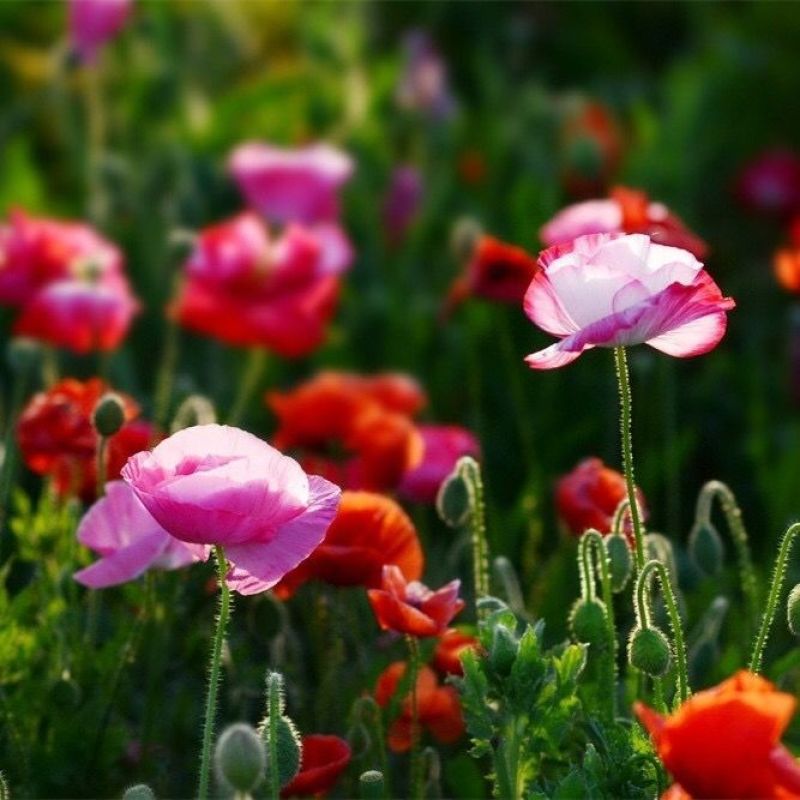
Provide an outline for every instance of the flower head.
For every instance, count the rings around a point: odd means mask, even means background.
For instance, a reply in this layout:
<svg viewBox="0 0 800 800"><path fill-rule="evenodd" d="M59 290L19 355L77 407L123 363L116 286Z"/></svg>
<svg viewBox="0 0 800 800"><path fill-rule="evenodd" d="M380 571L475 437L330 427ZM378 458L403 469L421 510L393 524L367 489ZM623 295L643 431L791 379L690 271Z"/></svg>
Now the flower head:
<svg viewBox="0 0 800 800"><path fill-rule="evenodd" d="M439 743L448 744L456 742L465 733L465 726L456 689L450 686L440 686L433 670L424 665L418 672L416 691L418 718L419 725L428 731ZM407 752L412 746L412 701L410 692L403 699L399 717L392 723L388 735L389 748L396 753ZM375 690L375 700L381 706L387 706L396 693L407 668L406 662L394 662L379 676Z"/></svg>
<svg viewBox="0 0 800 800"><path fill-rule="evenodd" d="M133 9L133 0L69 0L69 34L72 45L81 62L90 63L95 60L99 48L118 33L126 24Z"/></svg>
<svg viewBox="0 0 800 800"><path fill-rule="evenodd" d="M433 665L442 674L463 676L463 667L461 663L461 657L464 652L480 649L480 644L477 638L456 628L450 628L444 632L437 643L433 657Z"/></svg>
<svg viewBox="0 0 800 800"><path fill-rule="evenodd" d="M297 149L285 149L262 143L250 142L238 146L230 156L229 169L236 183L250 205L268 219L278 222L315 223L337 219L339 211L338 190L351 178L354 168L353 161L348 155L328 144L320 143Z"/></svg>
<svg viewBox="0 0 800 800"><path fill-rule="evenodd" d="M301 761L299 773L281 790L281 797L308 796L321 796L332 788L341 774L347 767L351 758L351 750L347 742L338 736L313 734L302 737Z"/></svg>
<svg viewBox="0 0 800 800"><path fill-rule="evenodd" d="M383 565L395 564L407 580L416 580L421 576L424 565L424 555L413 522L397 503L385 496L367 492L343 491L338 511L322 542L307 559L285 577L276 588L276 594L283 598L291 596L298 586L309 580L319 580L337 586L362 586L373 588L381 585Z"/></svg>
<svg viewBox="0 0 800 800"><path fill-rule="evenodd" d="M800 210L800 157L791 151L778 149L761 153L743 167L736 181L735 192L739 200L747 209L763 214L784 217Z"/></svg>
<svg viewBox="0 0 800 800"><path fill-rule="evenodd" d="M203 425L180 430L149 451L130 458L121 475L154 518L174 537L192 544L224 546L226 555L233 566L228 575L228 584L242 594L253 594L270 588L311 553L322 540L335 515L341 491L338 487L317 476L308 476L296 462L251 434L236 428L217 425Z"/></svg>
<svg viewBox="0 0 800 800"><path fill-rule="evenodd" d="M253 213L245 213L202 231L185 267L186 279L171 312L185 327L235 346L262 346L289 358L306 355L321 344L338 299L339 277L349 266L353 256L351 247L338 225L326 224L308 228L298 224L288 225L279 237L273 237L262 221Z"/></svg>
<svg viewBox="0 0 800 800"><path fill-rule="evenodd" d="M665 766L674 778L677 788L669 797L699 798L800 798L800 766L779 741L794 713L797 702L792 695L779 691L767 680L746 671L741 671L714 688L695 694L670 716L664 717L641 703L635 704L635 711L641 723L646 727Z"/></svg>
<svg viewBox="0 0 800 800"><path fill-rule="evenodd" d="M626 482L623 475L607 466L598 458L590 458L582 461L568 474L562 477L556 485L555 500L558 515L573 535L580 536L588 529L593 528L604 534L611 532L614 514L620 503L627 498ZM637 500L643 520L648 516L643 493L637 487Z"/></svg>
<svg viewBox="0 0 800 800"><path fill-rule="evenodd" d="M444 632L452 619L464 606L464 601L459 599L460 581L454 580L434 592L416 580L408 583L399 567L392 565L383 566L381 588L368 590L368 597L379 624L382 629L419 637L438 636Z"/></svg>
<svg viewBox="0 0 800 800"><path fill-rule="evenodd" d="M201 545L192 545L174 538L157 523L124 481L115 480L106 484L106 493L86 513L78 526L77 537L80 542L98 553L101 557L91 565L77 572L74 577L77 581L90 588L103 588L136 579L149 568L172 570L208 558L209 547Z"/></svg>
<svg viewBox="0 0 800 800"><path fill-rule="evenodd" d="M599 234L580 237L568 245L552 247L540 254L541 269L532 282L525 296L524 309L529 318L540 327L560 338L559 342L526 358L526 362L534 369L556 368L572 362L585 350L595 347L612 347L644 343L672 356L687 357L706 353L718 344L726 330L726 312L734 307L734 301L724 296L700 262L685 250L656 244L646 235Z"/></svg>

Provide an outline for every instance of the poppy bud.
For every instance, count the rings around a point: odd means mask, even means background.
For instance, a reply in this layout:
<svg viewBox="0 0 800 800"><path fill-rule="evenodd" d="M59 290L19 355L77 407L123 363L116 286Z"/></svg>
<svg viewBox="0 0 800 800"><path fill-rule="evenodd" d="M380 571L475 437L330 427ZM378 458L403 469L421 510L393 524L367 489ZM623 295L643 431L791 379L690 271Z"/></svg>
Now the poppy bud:
<svg viewBox="0 0 800 800"><path fill-rule="evenodd" d="M368 770L361 774L359 779L360 791L360 797L364 800L381 800L385 794L385 783L383 773L376 770Z"/></svg>
<svg viewBox="0 0 800 800"><path fill-rule="evenodd" d="M492 668L502 675L508 674L518 654L519 644L512 631L503 625L498 625L492 629L492 639L489 651L489 660Z"/></svg>
<svg viewBox="0 0 800 800"><path fill-rule="evenodd" d="M34 372L40 363L42 351L40 346L35 340L23 337L14 337L9 343L7 347L7 360L12 370L19 375L30 374Z"/></svg>
<svg viewBox="0 0 800 800"><path fill-rule="evenodd" d="M461 264L465 263L472 257L475 247L483 232L482 227L478 221L473 218L467 217L462 217L456 221L453 227L450 240L451 250L456 260Z"/></svg>
<svg viewBox="0 0 800 800"><path fill-rule="evenodd" d="M800 584L796 584L789 594L787 606L787 614L788 626L791 632L796 636L800 636Z"/></svg>
<svg viewBox="0 0 800 800"><path fill-rule="evenodd" d="M436 506L439 516L449 527L456 528L463 526L469 518L472 502L471 491L468 483L461 471L457 467L440 486L436 500Z"/></svg>
<svg viewBox="0 0 800 800"><path fill-rule="evenodd" d="M217 422L217 416L213 405L208 399L201 395L190 395L181 403L176 412L171 425L171 432L174 433L185 428L198 425L213 424Z"/></svg>
<svg viewBox="0 0 800 800"><path fill-rule="evenodd" d="M264 745L255 730L247 724L240 723L228 727L221 735L215 749L215 770L219 781L239 793L249 794L262 780L265 772L266 758Z"/></svg>
<svg viewBox="0 0 800 800"><path fill-rule="evenodd" d="M624 589L631 575L633 563L631 550L626 536L616 533L605 537L605 543L609 560L612 591L618 593Z"/></svg>
<svg viewBox="0 0 800 800"><path fill-rule="evenodd" d="M259 732L265 746L267 758L266 769L266 780L270 782L273 769L277 769L279 786L285 786L299 773L301 758L301 740L293 722L284 715L283 679L281 673L269 672L267 678L267 707L268 713L260 725ZM269 710L275 711L277 719L275 724L276 738L275 742L276 764L271 763L271 753L272 749L271 732L273 725Z"/></svg>
<svg viewBox="0 0 800 800"><path fill-rule="evenodd" d="M93 424L98 433L103 437L110 437L117 433L125 422L125 411L122 399L116 393L106 393L100 398L95 407L93 413Z"/></svg>
<svg viewBox="0 0 800 800"><path fill-rule="evenodd" d="M693 561L701 572L711 576L719 573L724 559L724 547L719 533L709 520L695 522L689 537L689 549Z"/></svg>
<svg viewBox="0 0 800 800"><path fill-rule="evenodd" d="M647 628L635 628L631 635L628 646L628 657L631 665L652 677L659 677L665 674L669 668L671 661L671 649L666 636L660 629L653 627Z"/></svg>
<svg viewBox="0 0 800 800"><path fill-rule="evenodd" d="M605 604L601 600L579 598L573 606L569 618L570 629L576 641L591 644L599 647L604 644L607 630L607 612Z"/></svg>
<svg viewBox="0 0 800 800"><path fill-rule="evenodd" d="M137 784L126 789L121 800L155 800L155 795L152 789L147 784ZM5 800L6 795L0 794L0 800Z"/></svg>

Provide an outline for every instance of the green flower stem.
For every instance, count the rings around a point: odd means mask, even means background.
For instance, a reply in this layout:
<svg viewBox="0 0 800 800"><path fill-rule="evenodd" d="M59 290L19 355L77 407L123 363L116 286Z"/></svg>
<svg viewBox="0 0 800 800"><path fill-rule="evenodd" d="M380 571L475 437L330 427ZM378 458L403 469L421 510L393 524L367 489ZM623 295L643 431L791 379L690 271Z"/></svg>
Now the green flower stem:
<svg viewBox="0 0 800 800"><path fill-rule="evenodd" d="M640 616L639 622L643 628L649 627L649 605L647 601L651 577L654 575L658 577L665 603L672 633L676 659L677 681L677 700L681 703L686 701L691 695L688 680L688 664L686 648L682 625L676 599L668 571L664 564L654 559L646 563L639 574L636 585L637 612ZM647 617L647 625L644 618Z"/></svg>
<svg viewBox="0 0 800 800"><path fill-rule="evenodd" d="M620 420L624 470L635 542L635 559L636 571L640 572L643 568L645 563L644 538L639 508L636 496L632 446L631 419L632 408L630 380L625 350L623 346L618 346L613 349L619 389L621 415Z"/></svg>
<svg viewBox="0 0 800 800"><path fill-rule="evenodd" d="M104 436L101 433L98 437L98 441L96 453L96 492L98 499L105 495L105 487L108 470L108 437Z"/></svg>
<svg viewBox="0 0 800 800"><path fill-rule="evenodd" d="M237 426L243 417L264 373L267 362L267 351L260 347L252 347L249 352L244 372L239 384L239 390L230 411L227 424Z"/></svg>
<svg viewBox="0 0 800 800"><path fill-rule="evenodd" d="M408 634L406 638L409 654L409 665L408 669L410 682L411 714L410 786L410 800L423 800L423 779L420 743L421 735L419 723L419 714L417 688L417 681L420 665L419 645L417 639Z"/></svg>
<svg viewBox="0 0 800 800"><path fill-rule="evenodd" d="M216 628L212 649L204 720L198 791L198 800L207 800L209 784L212 746L214 730L218 688L220 680L221 659L231 604L230 591L226 583L228 567L223 548L215 545L214 551L217 562L218 581L220 589L220 597Z"/></svg>
<svg viewBox="0 0 800 800"><path fill-rule="evenodd" d="M763 657L770 630L774 620L787 569L788 561L792 546L800 529L800 523L795 523L787 529L782 539L772 578L770 590L758 633L756 637L749 665L749 671L759 673L762 668Z"/></svg>
<svg viewBox="0 0 800 800"><path fill-rule="evenodd" d="M281 785L278 764L278 751L279 723L282 712L281 705L281 695L276 681L270 680L268 687L268 708L270 781L269 794L270 800L279 800Z"/></svg>
<svg viewBox="0 0 800 800"><path fill-rule="evenodd" d="M623 524L624 518L626 513L630 507L630 501L627 497L621 501L617 507L614 514L611 529L612 533L624 535Z"/></svg>
<svg viewBox="0 0 800 800"><path fill-rule="evenodd" d="M696 512L696 520L709 523L713 499L718 498L737 552L742 589L749 609L750 617L754 626L759 614L759 598L758 585L747 534L740 509L733 493L727 485L715 480L705 484L698 497Z"/></svg>
<svg viewBox="0 0 800 800"><path fill-rule="evenodd" d="M486 533L484 487L479 465L474 460L469 459L464 461L464 476L469 484L471 499L471 506L469 520L473 554L474 581L476 601L489 595L489 551ZM484 613L479 611L477 615L480 619Z"/></svg>

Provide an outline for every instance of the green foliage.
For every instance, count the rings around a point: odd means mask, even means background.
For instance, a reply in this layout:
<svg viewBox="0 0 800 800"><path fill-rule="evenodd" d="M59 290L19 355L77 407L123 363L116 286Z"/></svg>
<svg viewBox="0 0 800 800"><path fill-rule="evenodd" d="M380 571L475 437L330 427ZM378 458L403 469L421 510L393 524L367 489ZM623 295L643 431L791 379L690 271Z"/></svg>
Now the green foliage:
<svg viewBox="0 0 800 800"><path fill-rule="evenodd" d="M543 623L525 625L500 601L492 598L483 605L489 612L479 627L479 637L486 655L470 652L463 657L464 675L460 682L465 716L472 741L472 755L490 762L494 797L551 797L645 798L653 796L658 778L649 744L637 727L621 721L600 722L593 717L593 703L585 703L579 691L586 673L586 647L574 644L545 649L543 645Z"/></svg>

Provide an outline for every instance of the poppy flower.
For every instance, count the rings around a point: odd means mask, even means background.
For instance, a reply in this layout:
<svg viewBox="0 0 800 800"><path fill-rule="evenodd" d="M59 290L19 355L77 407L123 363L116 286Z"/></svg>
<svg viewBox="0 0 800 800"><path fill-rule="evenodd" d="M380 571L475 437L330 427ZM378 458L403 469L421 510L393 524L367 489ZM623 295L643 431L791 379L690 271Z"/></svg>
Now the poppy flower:
<svg viewBox="0 0 800 800"><path fill-rule="evenodd" d="M422 177L418 169L411 165L400 165L393 170L388 188L383 200L382 211L383 226L389 243L393 246L399 246L403 241L418 212L422 196Z"/></svg>
<svg viewBox="0 0 800 800"><path fill-rule="evenodd" d="M468 650L477 650L480 646L477 638L458 629L452 628L445 631L437 642L433 657L433 665L440 673L459 676L463 675L463 667L461 663L461 655Z"/></svg>
<svg viewBox="0 0 800 800"><path fill-rule="evenodd" d="M395 564L407 580L416 580L421 576L424 566L424 555L413 523L399 505L386 496L365 492L343 491L337 513L322 542L305 561L285 576L274 590L280 598L288 598L302 584L309 580L318 580L337 586L362 586L373 588L381 585L383 565Z"/></svg>
<svg viewBox="0 0 800 800"><path fill-rule="evenodd" d="M480 454L480 446L475 436L469 431L458 426L419 425L418 430L422 438L423 449L420 463L415 467L405 472L399 485L398 492L400 496L413 502L431 504L435 502L438 491L442 483L452 472L458 460L463 456L469 455L478 458Z"/></svg>
<svg viewBox="0 0 800 800"><path fill-rule="evenodd" d="M620 503L627 498L626 482L623 475L607 466L598 458L590 458L582 461L569 473L558 481L555 492L555 502L558 515L573 535L580 536L589 528L593 528L604 534L611 532L614 514ZM643 493L637 487L637 499L643 520L648 516Z"/></svg>
<svg viewBox="0 0 800 800"><path fill-rule="evenodd" d="M706 243L686 227L684 223L663 204L651 201L643 191L622 187L614 187L608 199L589 200L565 207L540 229L540 238L547 247L566 244L581 236L602 233L642 233L648 235L655 243L687 250L698 259L704 259L708 250Z"/></svg>
<svg viewBox="0 0 800 800"><path fill-rule="evenodd" d="M434 592L416 580L408 582L400 568L394 565L387 565L383 567L381 588L368 590L368 597L381 629L419 637L440 636L446 629L450 622L464 607L464 601L459 598L460 582L457 578Z"/></svg>
<svg viewBox="0 0 800 800"><path fill-rule="evenodd" d="M54 282L76 279L93 281L103 286L111 276L121 278L123 271L123 258L117 247L97 234L89 225L73 222L31 216L21 209L14 209L9 214L7 222L0 227L0 304L12 306L24 306L43 288Z"/></svg>
<svg viewBox="0 0 800 800"><path fill-rule="evenodd" d="M568 192L573 195L586 196L602 189L618 167L622 152L622 139L617 121L607 106L597 101L579 99L566 104L566 113L562 126L560 148L562 159L562 180Z"/></svg>
<svg viewBox="0 0 800 800"><path fill-rule="evenodd" d="M757 213L785 217L800 209L800 157L792 151L779 149L761 153L743 167L736 180L735 194L744 207Z"/></svg>
<svg viewBox="0 0 800 800"><path fill-rule="evenodd" d="M351 749L346 741L337 736L314 734L301 737L301 759L299 772L281 791L281 797L308 796L320 796L331 790L341 774L347 767L351 758Z"/></svg>
<svg viewBox="0 0 800 800"><path fill-rule="evenodd" d="M441 744L452 744L463 736L465 727L457 691L452 686L440 686L433 669L424 665L419 671L416 686L416 695L418 722L421 729L426 730ZM402 700L400 715L391 725L388 734L388 745L393 752L402 753L412 749L412 701L410 692ZM394 662L382 672L376 683L375 700L382 707L387 707L397 691L407 667L406 662Z"/></svg>
<svg viewBox="0 0 800 800"><path fill-rule="evenodd" d="M100 47L115 36L127 23L133 9L133 0L69 0L68 24L70 41L74 50L81 62L90 63L94 61Z"/></svg>
<svg viewBox="0 0 800 800"><path fill-rule="evenodd" d="M257 142L248 142L237 147L230 156L229 167L231 175L249 204L267 219L277 222L309 224L334 221L339 215L338 191L351 178L354 168L353 160L345 153L328 144L320 143L296 149L285 149Z"/></svg>
<svg viewBox="0 0 800 800"><path fill-rule="evenodd" d="M325 224L310 228L291 223L276 239L258 217L251 213L245 213L201 232L185 267L186 279L170 312L183 326L235 346L262 346L286 357L300 357L320 346L338 301L339 277L349 266L353 255L351 246L338 226Z"/></svg>
<svg viewBox="0 0 800 800"><path fill-rule="evenodd" d="M714 348L724 335L727 323L726 313L736 305L732 299L724 297L702 264L685 250L656 244L646 235L599 234L580 237L567 245L553 247L540 254L540 267L523 300L525 312L536 325L560 338L556 344L526 357L527 364L533 369L550 369L568 364L593 347L613 347L645 343L669 355L683 357L700 355Z"/></svg>
<svg viewBox="0 0 800 800"><path fill-rule="evenodd" d="M272 441L281 449L299 450L304 463L330 463L322 471L326 474L337 474L346 487L376 491L392 489L399 483L404 473L418 464L422 457L422 437L409 417L423 405L426 399L417 383L405 376L390 374L366 376L335 372L323 372L288 393L271 392L266 395L266 403L278 417L279 425ZM334 458L338 453L340 466Z"/></svg>
<svg viewBox="0 0 800 800"><path fill-rule="evenodd" d="M522 248L505 243L493 237L484 235L478 240L466 269L466 273L455 281L450 290L446 308L451 309L468 297L474 296L497 302L515 304L521 303L527 289L539 268L537 261L526 253Z"/></svg>
<svg viewBox="0 0 800 800"><path fill-rule="evenodd" d="M782 287L791 293L800 293L800 214L794 218L789 226L789 245L778 250L775 254L773 263L775 276Z"/></svg>
<svg viewBox="0 0 800 800"><path fill-rule="evenodd" d="M271 588L310 554L319 545L335 515L341 492L338 487L318 476L307 476L298 463L251 434L237 428L212 424L186 428L165 439L150 452L139 453L129 459L121 475L157 522L174 537L190 544L224 546L226 555L232 566L227 577L228 586L243 594L254 594Z"/></svg>
<svg viewBox="0 0 800 800"><path fill-rule="evenodd" d="M778 691L769 681L746 671L741 671L714 688L697 693L666 718L640 702L633 708L640 721L649 732L659 756L675 781L675 786L664 796L671 798L697 798L800 798L800 765L779 741L794 714L797 702L791 694Z"/></svg>
<svg viewBox="0 0 800 800"><path fill-rule="evenodd" d="M430 116L434 120L441 121L451 116L455 109L455 102L450 90L446 63L427 32L420 29L410 31L406 36L403 43L405 59L402 73L396 89L396 100L399 106L405 110Z"/></svg>
<svg viewBox="0 0 800 800"><path fill-rule="evenodd" d="M101 557L91 565L75 573L75 580L90 588L103 588L133 580L151 568L170 570L186 566L198 560L206 560L209 554L209 547L201 545L191 545L174 538L157 523L124 481L115 480L107 483L105 495L86 512L77 529L77 537L80 542L98 553Z"/></svg>
<svg viewBox="0 0 800 800"><path fill-rule="evenodd" d="M96 456L98 436L92 421L92 413L101 396L108 391L108 386L102 380L94 378L84 382L67 377L45 392L35 394L23 410L17 425L17 441L26 465L39 475L49 475L53 477L56 490L62 495L76 493L84 500L93 500L96 489ZM148 447L153 439L153 429L149 422L137 419L139 407L131 397L117 392L122 401L126 421L119 431L108 439L107 464L107 479L112 480L119 477L121 469L130 456Z"/></svg>

